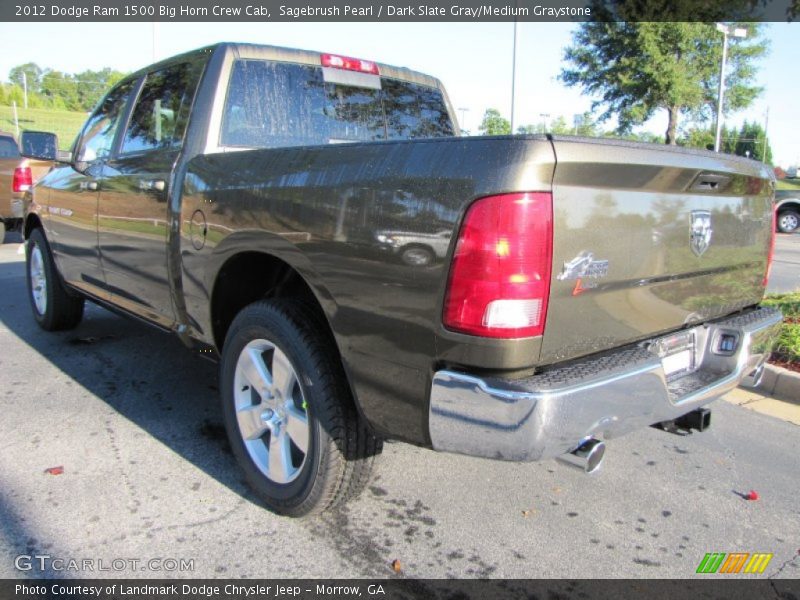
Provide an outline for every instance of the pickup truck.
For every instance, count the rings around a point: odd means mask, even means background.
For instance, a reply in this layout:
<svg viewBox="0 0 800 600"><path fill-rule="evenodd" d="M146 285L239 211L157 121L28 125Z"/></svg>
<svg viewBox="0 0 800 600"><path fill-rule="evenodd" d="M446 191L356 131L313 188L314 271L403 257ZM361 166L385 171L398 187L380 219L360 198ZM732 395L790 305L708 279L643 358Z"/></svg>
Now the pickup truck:
<svg viewBox="0 0 800 600"><path fill-rule="evenodd" d="M52 163L28 160L21 157L15 137L11 133L0 132L0 244L4 239L6 231L19 229L24 212L23 198L24 194L33 184L40 177L52 167Z"/></svg>
<svg viewBox="0 0 800 600"><path fill-rule="evenodd" d="M732 156L629 142L539 135L460 138L452 107L439 80L410 70L343 56L254 45L219 44L161 62L126 77L97 105L69 153L60 153L53 134L29 131L22 140L24 155L60 162L34 187L24 226L28 288L33 316L45 331L77 327L87 299L173 332L190 348L219 361L222 414L233 451L255 492L277 513L301 517L340 504L363 488L385 438L478 457L523 461L565 456L593 470L600 464L607 440L652 424L670 430L705 429L711 419L704 406L746 379L755 385L782 316L775 310L760 308L773 248L773 176L763 164ZM419 238L450 232L444 260L398 260L381 246L387 231Z"/></svg>
<svg viewBox="0 0 800 600"><path fill-rule="evenodd" d="M776 209L777 231L784 233L793 233L800 228L800 189L794 190L777 190L775 194Z"/></svg>

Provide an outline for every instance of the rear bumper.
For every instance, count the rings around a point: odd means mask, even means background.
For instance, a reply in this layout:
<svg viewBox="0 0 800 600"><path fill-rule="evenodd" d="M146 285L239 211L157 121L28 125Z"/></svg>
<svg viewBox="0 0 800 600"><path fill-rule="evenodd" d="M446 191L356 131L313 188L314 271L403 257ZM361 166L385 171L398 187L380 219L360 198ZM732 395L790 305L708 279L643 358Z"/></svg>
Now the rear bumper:
<svg viewBox="0 0 800 600"><path fill-rule="evenodd" d="M648 342L622 348L600 356L590 357L554 367L526 379L511 381L478 377L447 370L435 372L431 389L429 424L432 446L437 450L508 460L526 461L558 456L573 450L589 437L610 439L655 423L674 419L719 397L759 371L768 357L782 320L780 311L770 308L759 308L746 313L693 328L696 341L695 371L668 382L660 357L647 349ZM724 352L718 350L722 334L735 337L735 347Z"/></svg>

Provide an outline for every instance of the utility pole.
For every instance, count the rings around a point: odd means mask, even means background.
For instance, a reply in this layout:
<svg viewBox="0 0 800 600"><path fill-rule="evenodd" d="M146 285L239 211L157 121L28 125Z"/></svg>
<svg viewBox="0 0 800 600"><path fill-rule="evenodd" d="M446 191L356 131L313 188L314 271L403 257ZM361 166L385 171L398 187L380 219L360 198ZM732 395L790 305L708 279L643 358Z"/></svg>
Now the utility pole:
<svg viewBox="0 0 800 600"><path fill-rule="evenodd" d="M461 112L461 120L460 127L462 134L466 129L466 113L469 109L465 107L461 107L457 109L457 110Z"/></svg>
<svg viewBox="0 0 800 600"><path fill-rule="evenodd" d="M27 80L27 76L25 72L23 70L22 76L23 80L23 84L24 96L23 95L24 103L24 109L28 109L28 97Z"/></svg>
<svg viewBox="0 0 800 600"><path fill-rule="evenodd" d="M718 99L716 119L716 129L714 151L720 152L721 133L723 117L723 104L725 77L725 69L727 57L728 41L728 36L732 35L735 37L743 38L747 36L747 30L742 28L736 28L732 30L727 26L718 22L716 25L717 30L723 34L723 45L722 58L720 68L720 78L718 90Z"/></svg>
<svg viewBox="0 0 800 600"><path fill-rule="evenodd" d="M767 107L766 111L764 133L764 145L762 155L762 164L766 162L766 157L768 142L768 134L769 112L769 107Z"/></svg>
<svg viewBox="0 0 800 600"><path fill-rule="evenodd" d="M517 38L518 22L516 16L514 21L513 40L512 67L511 105L511 116L510 120L511 128L511 134L513 135L515 131L515 93L516 71Z"/></svg>

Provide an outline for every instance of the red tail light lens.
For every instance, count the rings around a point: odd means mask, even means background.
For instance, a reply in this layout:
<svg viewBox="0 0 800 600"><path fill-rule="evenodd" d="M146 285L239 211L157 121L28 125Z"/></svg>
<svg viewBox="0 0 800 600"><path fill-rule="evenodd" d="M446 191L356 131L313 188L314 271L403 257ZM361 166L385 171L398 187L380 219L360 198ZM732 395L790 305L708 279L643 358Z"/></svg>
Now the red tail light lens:
<svg viewBox="0 0 800 600"><path fill-rule="evenodd" d="M323 67L329 67L372 74L379 75L378 65L371 61L348 57L329 54L321 54L321 63Z"/></svg>
<svg viewBox="0 0 800 600"><path fill-rule="evenodd" d="M28 191L33 185L31 168L27 166L17 166L14 171L12 183L12 191L18 193Z"/></svg>
<svg viewBox="0 0 800 600"><path fill-rule="evenodd" d="M483 198L474 203L468 210L458 238L445 297L443 321L447 329L478 336L500 338L529 337L543 334L549 296L552 256L552 194L543 192L500 195Z"/></svg>
<svg viewBox="0 0 800 600"><path fill-rule="evenodd" d="M766 288L770 276L773 260L776 236L777 220L777 212L773 206L772 211L770 239L766 269L762 282L762 286Z"/></svg>

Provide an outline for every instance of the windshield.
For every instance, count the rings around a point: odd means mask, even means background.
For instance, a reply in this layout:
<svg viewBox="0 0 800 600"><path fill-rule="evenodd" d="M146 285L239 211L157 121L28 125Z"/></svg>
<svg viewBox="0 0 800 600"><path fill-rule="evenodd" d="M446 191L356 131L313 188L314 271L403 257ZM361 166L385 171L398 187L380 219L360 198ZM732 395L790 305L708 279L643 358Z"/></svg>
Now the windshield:
<svg viewBox="0 0 800 600"><path fill-rule="evenodd" d="M223 146L279 147L350 142L449 136L454 135L454 129L441 93L438 89L395 79L380 78L380 89L363 88L324 81L322 68L307 65L256 60L236 60L233 67L226 98L220 142Z"/></svg>

